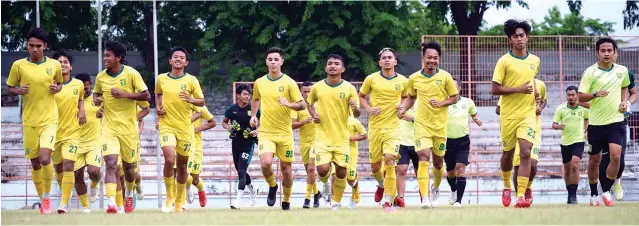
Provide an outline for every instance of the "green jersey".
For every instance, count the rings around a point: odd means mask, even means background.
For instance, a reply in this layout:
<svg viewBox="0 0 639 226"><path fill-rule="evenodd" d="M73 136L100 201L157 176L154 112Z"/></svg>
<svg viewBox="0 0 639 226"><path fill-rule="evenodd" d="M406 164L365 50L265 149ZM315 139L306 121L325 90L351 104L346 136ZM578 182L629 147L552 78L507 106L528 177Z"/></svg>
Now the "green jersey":
<svg viewBox="0 0 639 226"><path fill-rule="evenodd" d="M596 97L590 101L590 112L592 117L589 120L590 125L607 125L618 122L622 122L624 119L624 113L618 111L622 100L621 95L621 89L629 86L629 70L624 66L617 64L613 64L611 68L607 70L600 68L596 63L585 70L579 85L579 93L594 93L600 90L606 90L609 94L604 97Z"/></svg>
<svg viewBox="0 0 639 226"><path fill-rule="evenodd" d="M565 146L580 142L584 142L586 138L584 133L585 129L584 121L589 119L589 111L588 109L578 105L574 108L572 108L566 103L565 103L558 106L556 110L553 118L553 122L565 126L561 133L561 145Z"/></svg>

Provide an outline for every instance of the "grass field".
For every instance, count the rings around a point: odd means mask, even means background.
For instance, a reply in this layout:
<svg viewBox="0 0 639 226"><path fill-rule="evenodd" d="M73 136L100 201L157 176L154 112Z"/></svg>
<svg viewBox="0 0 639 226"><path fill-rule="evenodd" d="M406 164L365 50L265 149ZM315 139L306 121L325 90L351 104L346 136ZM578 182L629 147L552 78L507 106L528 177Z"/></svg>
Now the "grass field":
<svg viewBox="0 0 639 226"><path fill-rule="evenodd" d="M536 205L529 209L506 208L499 206L466 206L461 208L445 207L428 210L423 210L416 207L411 207L400 209L393 213L383 213L381 208L366 207L355 210L344 208L335 213L327 208L306 210L302 209L294 209L289 212L283 212L277 208L260 208L236 210L226 209L191 209L184 213L178 214L168 214L162 213L157 210L137 210L134 214L112 215L107 215L101 211L88 214L84 214L76 210L67 215L59 215L41 216L34 210L3 210L1 214L2 218L2 225L15 224L28 224L32 225L49 224L59 225L122 224L130 225L141 224L148 225L169 224L173 225L184 224L210 224L288 225L299 224L323 225L384 224L388 225L409 224L538 224L639 224L639 203L619 203L614 208L602 207L592 207L582 204L576 206L558 205Z"/></svg>

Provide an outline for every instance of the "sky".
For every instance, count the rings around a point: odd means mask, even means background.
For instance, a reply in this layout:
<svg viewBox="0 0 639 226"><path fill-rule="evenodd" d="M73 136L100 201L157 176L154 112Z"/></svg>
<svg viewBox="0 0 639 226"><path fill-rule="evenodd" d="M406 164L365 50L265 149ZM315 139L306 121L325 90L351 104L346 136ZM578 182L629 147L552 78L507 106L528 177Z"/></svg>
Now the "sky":
<svg viewBox="0 0 639 226"><path fill-rule="evenodd" d="M543 21L544 16L548 15L548 10L557 5L563 15L570 13L570 11L566 1L558 0L527 0L530 9L525 9L513 1L511 8L498 10L493 7L489 8L484 15L484 19L491 27L495 25L501 24L515 15L517 19L531 19L537 22ZM616 36L633 35L639 35L639 28L636 27L630 30L623 30L623 16L622 12L625 8L626 0L584 0L582 3L582 8L580 12L585 18L601 19L601 21L608 21L616 23L613 27L615 32L610 35Z"/></svg>

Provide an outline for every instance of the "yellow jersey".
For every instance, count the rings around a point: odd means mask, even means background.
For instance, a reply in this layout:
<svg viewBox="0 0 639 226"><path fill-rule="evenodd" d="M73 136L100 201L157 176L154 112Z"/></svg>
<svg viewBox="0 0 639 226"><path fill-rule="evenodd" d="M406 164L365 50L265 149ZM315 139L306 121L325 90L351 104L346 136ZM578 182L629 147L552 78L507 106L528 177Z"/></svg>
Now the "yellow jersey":
<svg viewBox="0 0 639 226"><path fill-rule="evenodd" d="M261 114L259 130L260 137L262 133L269 134L292 136L292 124L291 109L279 104L279 97L284 97L290 103L298 102L303 100L300 90L296 82L286 74L282 74L278 79L271 79L267 74L256 80L254 84L252 98L255 100L260 100L260 108Z"/></svg>
<svg viewBox="0 0 639 226"><path fill-rule="evenodd" d="M402 119L399 123L400 127L400 144L404 146L415 146L415 140L414 136L415 128L414 122L408 121ZM418 108L418 103L415 103L411 108L406 111L406 115L415 116L415 109Z"/></svg>
<svg viewBox="0 0 639 226"><path fill-rule="evenodd" d="M101 131L101 119L97 118L96 115L100 107L95 105L93 101L93 92L88 97L84 98L83 101L86 119L86 124L82 125L80 131L81 131L80 142L82 144L86 144L100 139Z"/></svg>
<svg viewBox="0 0 639 226"><path fill-rule="evenodd" d="M120 72L116 74L110 74L105 70L101 71L97 76L95 82L94 93L102 94L104 110L103 117L103 133L115 135L134 135L138 134L137 123L137 117L136 100L132 100L127 98L116 98L112 96L111 89L116 88L122 91L130 93L141 93L148 89L139 72L130 66L122 65Z"/></svg>
<svg viewBox="0 0 639 226"><path fill-rule="evenodd" d="M84 97L84 83L77 79L72 78L64 84L62 89L59 93L55 94L55 101L58 111L58 127L56 135L58 141L64 141L72 139L79 139L81 127L79 123L78 116L79 111L78 106L80 102Z"/></svg>
<svg viewBox="0 0 639 226"><path fill-rule="evenodd" d="M408 80L407 78L400 74L396 74L391 78L387 78L382 75L382 71L381 71L368 75L365 79L360 89L360 93L367 95L370 94L370 107L377 107L381 108L381 112L378 116L369 115L369 127L374 129L383 128L397 128L398 126L399 120L396 113L396 108L401 102L401 98L407 96L407 90L404 89Z"/></svg>
<svg viewBox="0 0 639 226"><path fill-rule="evenodd" d="M29 92L22 96L22 120L23 126L41 126L56 123L58 121L54 95L50 93L49 88L52 82L63 83L63 78L61 69L61 65L57 60L45 57L42 62L31 62L28 57L16 61L12 64L6 84L11 87L21 87L29 84Z"/></svg>
<svg viewBox="0 0 639 226"><path fill-rule="evenodd" d="M537 93L539 93L541 101L543 101L547 100L546 93L546 86L544 82L538 79L535 79L535 81ZM497 105L500 106L500 115L501 113L501 105L503 100L503 96L500 96ZM541 117L540 115L536 115L536 123L541 123Z"/></svg>
<svg viewBox="0 0 639 226"><path fill-rule="evenodd" d="M311 123L306 124L299 128L299 140L300 144L309 143L309 144L313 142L316 138L316 127L315 123L311 122ZM303 121L312 116L310 114L307 108L306 110L298 111L291 111L292 117L292 118L297 120L299 121Z"/></svg>
<svg viewBox="0 0 639 226"><path fill-rule="evenodd" d="M155 92L158 94L162 94L162 107L167 114L159 118L159 130L169 130L177 132L189 132L193 131L191 119L192 113L191 104L183 100L179 95L181 92L185 92L195 98L204 98L203 93L197 78L187 73L184 74L178 77L170 77L168 72L158 76L155 86Z"/></svg>
<svg viewBox="0 0 639 226"><path fill-rule="evenodd" d="M355 87L350 83L344 80L336 85L329 85L326 80L315 83L312 87L308 99L310 105L318 106L316 112L320 116L320 121L317 125L317 130L318 140L325 145L341 145L345 143L349 143L349 134L348 119L351 114L351 108L349 104L349 99L354 99L359 107L359 98Z"/></svg>
<svg viewBox="0 0 639 226"><path fill-rule="evenodd" d="M348 120L349 133L350 137L352 137L358 135L364 135L368 133L362 124L358 119L351 116ZM359 141L351 141L350 144L350 153L354 154L359 152L358 151L358 147Z"/></svg>
<svg viewBox="0 0 639 226"><path fill-rule="evenodd" d="M530 54L522 58L512 55L511 51L499 59L495 67L492 81L501 85L504 87L513 88L522 86L527 82L532 86L536 76L539 72L540 60L537 56ZM503 101L501 108L500 118L507 119L520 119L530 117L535 117L536 107L534 93L527 94L519 93L502 95Z"/></svg>
<svg viewBox="0 0 639 226"><path fill-rule="evenodd" d="M416 98L420 108L416 108L415 119L415 127L425 129L425 131L415 131L418 133L422 133L422 135L440 137L446 137L447 133L448 115L448 107L442 107L436 108L431 105L430 100L434 99L439 101L443 101L458 94L458 90L452 77L448 72L438 68L434 74L429 75L424 73L423 69L412 74L409 79L406 87L409 95L418 97Z"/></svg>
<svg viewBox="0 0 639 226"><path fill-rule="evenodd" d="M196 113L201 112L202 114L200 118L196 119L193 123L193 127L194 129L199 127L203 125L203 119L206 123L207 122L213 119L214 115L210 112L206 106L202 106L204 107L195 107L195 109L194 113ZM196 133L195 134L195 141L197 142L201 142L202 140L202 132L198 132Z"/></svg>

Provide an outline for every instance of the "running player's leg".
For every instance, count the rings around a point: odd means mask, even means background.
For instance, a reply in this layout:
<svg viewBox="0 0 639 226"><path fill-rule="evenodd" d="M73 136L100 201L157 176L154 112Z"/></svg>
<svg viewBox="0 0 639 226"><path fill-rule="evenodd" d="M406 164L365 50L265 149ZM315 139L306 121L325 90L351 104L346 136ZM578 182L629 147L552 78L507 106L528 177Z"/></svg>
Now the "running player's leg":
<svg viewBox="0 0 639 226"><path fill-rule="evenodd" d="M272 168L272 164L276 148L275 143L271 140L264 137L260 138L258 146L258 152L260 163L261 170L264 177L269 187L269 190L267 198L267 202L268 206L273 206L276 201L276 196L278 188Z"/></svg>
<svg viewBox="0 0 639 226"><path fill-rule="evenodd" d="M407 172L410 161L411 151L414 152L414 146L408 146L400 145L400 158L397 164L397 197L395 201L396 206L403 207L405 206L397 205L399 202L403 202L404 197L405 193L406 177Z"/></svg>
<svg viewBox="0 0 639 226"><path fill-rule="evenodd" d="M190 174L192 179L191 184L197 188L199 201L201 207L205 207L207 203L207 197L204 188L204 181L200 177L202 167L203 159L203 147L201 142L196 143L196 149L192 158L189 158L189 167L193 167L190 170ZM191 185L187 184L187 188Z"/></svg>
<svg viewBox="0 0 639 226"><path fill-rule="evenodd" d="M175 157L177 169L176 174L176 188L174 211L177 212L181 212L186 203L186 183L189 175L187 170L187 166L188 162L190 156L193 151L193 134L181 134L180 135L176 134L176 159Z"/></svg>
<svg viewBox="0 0 639 226"><path fill-rule="evenodd" d="M432 155L433 171L434 179L430 197L431 199L431 206L436 208L439 204L439 186L443 178L445 171L443 167L444 163L444 158L446 149L446 145L447 139L440 137L433 137L433 146L434 144Z"/></svg>
<svg viewBox="0 0 639 226"><path fill-rule="evenodd" d="M371 167L372 172L373 176L378 183L377 189L374 198L375 202L381 202L384 195L384 172L382 169L383 159L384 161L383 149L381 137L381 130L379 129L371 128L369 132L369 151Z"/></svg>
<svg viewBox="0 0 639 226"><path fill-rule="evenodd" d="M25 150L25 157L31 161L33 181L37 191L42 200L42 204L41 213L45 214L49 214L52 212L50 195L53 173L53 165L51 160L51 156L56 140L56 136L57 124L52 124L41 127L35 127L23 126L23 143Z"/></svg>
<svg viewBox="0 0 639 226"><path fill-rule="evenodd" d="M623 172L625 168L625 154L627 147L627 137L623 135L622 148L620 161L620 165L619 168L615 182L613 186L613 190L615 197L615 199L620 200L622 200L624 196L624 191L622 186L621 179Z"/></svg>
<svg viewBox="0 0 639 226"><path fill-rule="evenodd" d="M511 202L512 184L511 182L513 165L515 150L518 145L517 139L516 128L516 120L500 119L500 132L502 140L502 146L503 152L500 161L501 174L504 186L502 193L502 203L505 207L509 206Z"/></svg>
<svg viewBox="0 0 639 226"><path fill-rule="evenodd" d="M134 207L134 202L133 198L135 189L135 182L137 175L135 169L136 165L137 153L139 150L139 137L138 133L133 135L123 135L117 136L120 142L121 148L120 147L121 152L120 154L122 161L122 165L124 173L125 195L125 212L129 213L133 211Z"/></svg>
<svg viewBox="0 0 639 226"><path fill-rule="evenodd" d="M64 141L61 145L61 150L55 150L61 152L62 159L61 163L63 171L63 175L61 187L62 191L62 195L58 211L61 214L69 212L70 208L69 201L70 200L75 182L74 163L76 159L76 154L78 147L78 140L73 139Z"/></svg>
<svg viewBox="0 0 639 226"><path fill-rule="evenodd" d="M247 146L240 141L233 140L232 147L232 157L235 169L237 173L238 177L237 191L236 195L236 199L231 205L231 209L239 209L244 191L246 183L246 175L240 171L240 166L242 159L244 151L242 150ZM248 156L244 156L244 157L248 159Z"/></svg>
<svg viewBox="0 0 639 226"><path fill-rule="evenodd" d="M617 176L619 170L621 157L623 138L626 134L625 133L625 126L621 123L615 123L604 126L605 132L603 135L605 140L604 144L605 146L606 142L609 149L609 154L610 162L605 172L606 176L601 182L602 192L602 198L606 206L614 206L610 191L614 183Z"/></svg>
<svg viewBox="0 0 639 226"><path fill-rule="evenodd" d="M276 153L277 156L280 160L280 166L282 174L282 185L283 187L282 194L283 192L282 207L283 210L290 210L290 202L292 191L293 180L292 169L292 162L294 161L293 144L293 136L290 137L281 137L278 143L277 142Z"/></svg>
<svg viewBox="0 0 639 226"><path fill-rule="evenodd" d="M135 170L135 189L136 195L138 200L143 200L144 198L143 190L142 185L142 176L140 170L141 149L141 141L139 142L138 143L138 148L136 152L135 165L134 172Z"/></svg>
<svg viewBox="0 0 639 226"><path fill-rule="evenodd" d="M87 193L87 188L86 184L84 180L84 172L86 163L85 159L88 153L82 153L77 156L74 167L75 181L74 187L75 189L81 204L84 209L83 211L86 213L90 212L90 207L88 198Z"/></svg>
<svg viewBox="0 0 639 226"><path fill-rule="evenodd" d="M174 191L175 181L174 177L175 175L174 167L176 164L176 137L172 133L161 131L160 134L160 143L164 158L163 174L166 194L166 199L164 205L162 209L163 212L173 212L173 205L176 201L175 196L175 189Z"/></svg>
<svg viewBox="0 0 639 226"><path fill-rule="evenodd" d="M251 160L251 156L253 147L252 143L244 144L244 145L240 146L239 154L237 170L239 178L237 203L240 204L241 202L241 198L247 186L250 185L250 178L247 171Z"/></svg>
<svg viewBox="0 0 639 226"><path fill-rule="evenodd" d="M469 135L463 137L461 143L460 141L459 149L457 149L457 153L455 161L455 169L457 177L456 180L456 187L457 193L456 202L455 206L461 206L462 200L465 190L466 184L465 169L469 162L470 140Z"/></svg>
<svg viewBox="0 0 639 226"><path fill-rule="evenodd" d="M388 207L391 207L394 200L393 199L396 193L396 184L397 186L396 177L395 166L397 157L399 154L399 131L396 129L381 129L381 146L384 157L384 187L385 201L384 205L388 204Z"/></svg>
<svg viewBox="0 0 639 226"><path fill-rule="evenodd" d="M307 183L304 203L302 208L310 208L310 201L311 195L315 195L319 192L316 187L315 172L315 167L309 167L309 158L312 146L313 145L308 143L306 144L300 144L300 152L302 160L307 176Z"/></svg>
<svg viewBox="0 0 639 226"><path fill-rule="evenodd" d="M433 148L433 137L419 137L416 132L415 148L418 156L419 162L419 166L417 172L417 179L420 192L422 196L421 208L431 208L429 193L429 174L430 158Z"/></svg>
<svg viewBox="0 0 639 226"><path fill-rule="evenodd" d="M118 175L118 162L120 151L120 145L119 141L115 135L104 134L105 143L104 144L106 148L103 148L104 161L106 166L105 171L105 185L106 195L109 201L107 208L107 213L117 213L116 195L117 191Z"/></svg>
<svg viewBox="0 0 639 226"><path fill-rule="evenodd" d="M456 202L457 198L457 184L456 186L457 178L456 168L457 148L456 150L457 144L457 139L448 139L446 146L447 150L444 156L444 160L446 165L447 177L447 181L451 189L451 193L449 199L449 204L452 205Z"/></svg>
<svg viewBox="0 0 639 226"><path fill-rule="evenodd" d="M320 205L320 200L325 194L320 193L319 189L318 189L315 175L317 175L316 171L315 160L315 151L314 144L312 145L310 149L308 155L307 166L307 173L309 176L312 175L312 179L313 187L312 187L314 195L313 198L313 207L317 209Z"/></svg>
<svg viewBox="0 0 639 226"><path fill-rule="evenodd" d="M121 214L125 213L124 200L125 196L124 191L125 186L124 181L124 171L122 166L122 162L121 158L119 158L118 163L117 183L116 190L116 198L117 212Z"/></svg>
<svg viewBox="0 0 639 226"><path fill-rule="evenodd" d="M350 205L351 208L356 208L360 201L360 195L358 177L358 172L357 168L358 164L358 150L354 149L349 151L348 160L345 164L347 164L346 169L346 175L347 183L351 186L352 192L351 200Z"/></svg>
<svg viewBox="0 0 639 226"><path fill-rule="evenodd" d="M516 135L519 144L520 150L519 154L520 162L519 168L517 174L517 190L516 195L517 199L516 207L526 208L530 206L530 203L526 200L524 195L526 190L527 189L531 171L531 152L534 144L535 136L535 127L536 125L535 118L519 120L516 125Z"/></svg>

